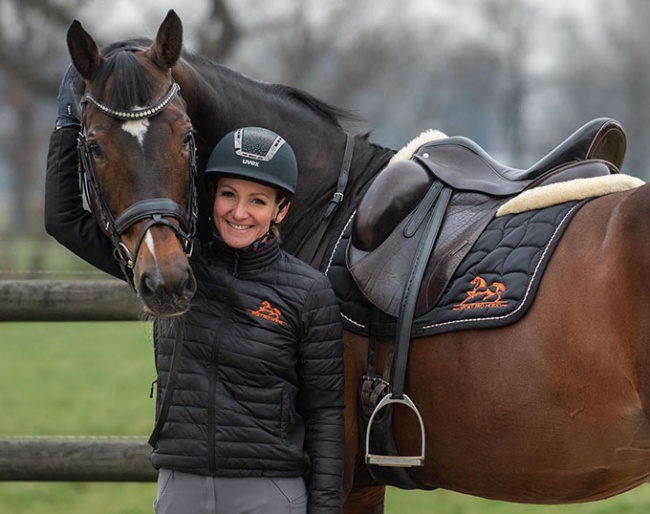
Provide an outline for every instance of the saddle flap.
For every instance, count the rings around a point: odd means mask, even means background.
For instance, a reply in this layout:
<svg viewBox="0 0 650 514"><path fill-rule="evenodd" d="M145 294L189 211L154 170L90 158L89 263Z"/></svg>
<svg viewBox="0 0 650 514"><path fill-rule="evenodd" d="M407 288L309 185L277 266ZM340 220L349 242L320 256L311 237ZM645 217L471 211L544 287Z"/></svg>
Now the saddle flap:
<svg viewBox="0 0 650 514"><path fill-rule="evenodd" d="M483 194L470 192L455 192L450 200L438 238L426 268L416 306L416 315L421 314L434 307L457 267L491 219L504 200ZM417 207L412 212L398 223L393 231L378 247L371 251L359 248L351 236L346 253L347 266L356 284L367 299L382 312L394 317L399 315L401 303L411 270L412 263L420 241L424 235L424 225L411 237L405 236L405 228L409 225Z"/></svg>
<svg viewBox="0 0 650 514"><path fill-rule="evenodd" d="M347 266L355 282L366 298L381 311L395 317L399 314L401 301L411 267L412 258L415 254L419 241L418 237L404 238L404 228L409 221L410 215L401 221L385 241L373 251L364 250L356 247L351 237L346 256Z"/></svg>

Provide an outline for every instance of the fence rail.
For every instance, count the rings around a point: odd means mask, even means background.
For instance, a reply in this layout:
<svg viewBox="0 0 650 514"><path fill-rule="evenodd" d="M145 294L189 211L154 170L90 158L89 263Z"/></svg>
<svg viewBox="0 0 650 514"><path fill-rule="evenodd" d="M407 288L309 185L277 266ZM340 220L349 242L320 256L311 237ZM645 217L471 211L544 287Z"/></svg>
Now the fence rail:
<svg viewBox="0 0 650 514"><path fill-rule="evenodd" d="M149 461L150 448L145 438L126 437L64 436L18 436L12 437L0 436L0 481L8 481L119 482L151 482L157 480L157 472Z"/></svg>
<svg viewBox="0 0 650 514"><path fill-rule="evenodd" d="M142 304L125 282L114 280L75 280L71 281L43 280L0 280L0 321L121 321L142 319Z"/></svg>
<svg viewBox="0 0 650 514"><path fill-rule="evenodd" d="M150 448L145 437L50 436L0 436L0 481L131 482L151 482L157 480L157 472L149 462ZM66 281L44 280L0 280L0 321L126 321L143 319L141 303L125 283L116 280L82 280Z"/></svg>

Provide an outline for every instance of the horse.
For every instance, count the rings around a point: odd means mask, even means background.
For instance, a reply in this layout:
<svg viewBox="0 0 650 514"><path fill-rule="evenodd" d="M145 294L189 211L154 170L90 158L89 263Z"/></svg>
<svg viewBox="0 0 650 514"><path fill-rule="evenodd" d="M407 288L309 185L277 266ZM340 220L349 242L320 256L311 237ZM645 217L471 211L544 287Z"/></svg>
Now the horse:
<svg viewBox="0 0 650 514"><path fill-rule="evenodd" d="M400 455L418 454L424 433L426 448L422 465L409 468L409 475L420 489L446 489L490 499L521 503L560 504L599 500L620 494L646 482L650 476L650 292L643 278L649 274L650 233L645 222L650 215L650 184L610 194L586 202L573 216L548 263L533 304L518 322L499 328L476 328L411 339L404 388L422 415L422 432L409 412L392 420L393 437ZM170 316L188 309L193 289L185 244L192 231L187 222L194 168L198 169L198 237L208 224L200 173L212 148L221 137L240 126L260 125L283 135L295 152L300 172L296 195L283 227L283 249L300 255L306 241L312 249L306 259L317 267L329 243L356 208L368 186L395 154L395 150L371 143L368 134L348 138L342 124L347 114L294 87L259 82L182 48L182 23L170 10L153 39L117 42L103 52L78 22L72 23L67 36L72 60L93 100L86 102L83 122L105 207L117 219L130 211L116 242L137 291L152 316ZM358 417L360 377L366 373L370 343L366 335L345 331L344 338L346 394L345 427L344 513L383 513L386 484L374 478L365 462ZM381 367L388 359L390 340L379 338L376 363ZM144 115L129 123L129 113L148 105L161 107L152 116ZM196 164L193 160L192 139L196 139ZM348 183L342 195L340 188L342 178Z"/></svg>

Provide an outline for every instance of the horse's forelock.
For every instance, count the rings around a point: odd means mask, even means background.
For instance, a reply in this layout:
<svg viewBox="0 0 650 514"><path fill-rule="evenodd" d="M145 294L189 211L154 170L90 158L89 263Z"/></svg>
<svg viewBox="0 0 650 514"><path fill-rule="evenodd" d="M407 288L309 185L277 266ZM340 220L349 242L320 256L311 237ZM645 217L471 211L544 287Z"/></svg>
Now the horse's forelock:
<svg viewBox="0 0 650 514"><path fill-rule="evenodd" d="M128 50L105 54L105 59L99 70L94 82L94 89L99 92L104 90L109 79L113 78L109 95L104 101L114 109L123 110L129 110L135 107L144 107L151 101L151 86L145 68L132 52Z"/></svg>

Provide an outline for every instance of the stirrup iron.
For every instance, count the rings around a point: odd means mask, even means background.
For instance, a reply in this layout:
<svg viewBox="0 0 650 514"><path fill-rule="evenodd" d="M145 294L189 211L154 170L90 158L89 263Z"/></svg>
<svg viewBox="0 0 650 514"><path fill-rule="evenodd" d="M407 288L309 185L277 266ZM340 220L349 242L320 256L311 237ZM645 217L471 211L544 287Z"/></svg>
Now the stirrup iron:
<svg viewBox="0 0 650 514"><path fill-rule="evenodd" d="M377 405L369 419L366 430L366 444L365 463L381 466L400 467L407 467L420 466L424 465L425 451L425 432L423 420L417 408L408 396L404 394L401 399L396 398L394 399L392 393L383 397ZM391 404L401 404L411 409L416 415L419 421L421 436L421 454L418 456L400 456L373 454L370 453L370 437L373 420L378 411Z"/></svg>

